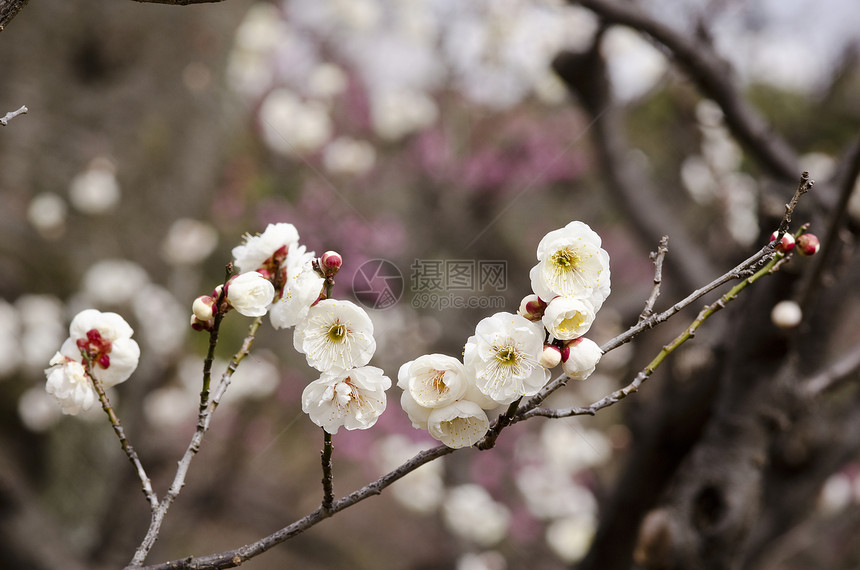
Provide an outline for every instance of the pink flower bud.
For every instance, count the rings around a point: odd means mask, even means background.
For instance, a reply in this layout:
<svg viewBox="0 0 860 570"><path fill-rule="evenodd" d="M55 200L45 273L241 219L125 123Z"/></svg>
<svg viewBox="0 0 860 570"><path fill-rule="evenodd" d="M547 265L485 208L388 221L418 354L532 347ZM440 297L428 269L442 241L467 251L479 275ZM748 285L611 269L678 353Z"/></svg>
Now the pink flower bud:
<svg viewBox="0 0 860 570"><path fill-rule="evenodd" d="M343 261L342 257L338 252L332 251L326 251L319 259L319 265L325 276L330 277L336 274L342 265Z"/></svg>
<svg viewBox="0 0 860 570"><path fill-rule="evenodd" d="M816 235L809 233L805 233L797 238L796 243L799 253L806 256L811 256L818 252L820 248L820 242Z"/></svg>
<svg viewBox="0 0 860 570"><path fill-rule="evenodd" d="M530 294L522 299L518 312L520 315L533 322L540 321L544 314L547 304L534 294Z"/></svg>
<svg viewBox="0 0 860 570"><path fill-rule="evenodd" d="M545 344L538 363L544 368L551 369L558 365L561 361L561 348L551 344Z"/></svg>
<svg viewBox="0 0 860 570"><path fill-rule="evenodd" d="M795 246L795 240L792 234L784 233L780 241L776 247L777 251L782 253L786 253L792 250ZM772 234L770 238L770 243L776 240L778 234L775 230Z"/></svg>

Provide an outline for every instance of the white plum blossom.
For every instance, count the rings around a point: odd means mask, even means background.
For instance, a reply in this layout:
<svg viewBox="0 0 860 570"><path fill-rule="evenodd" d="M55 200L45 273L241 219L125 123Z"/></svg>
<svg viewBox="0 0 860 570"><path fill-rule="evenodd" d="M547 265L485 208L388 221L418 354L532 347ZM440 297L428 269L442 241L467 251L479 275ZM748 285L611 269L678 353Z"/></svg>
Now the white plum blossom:
<svg viewBox="0 0 860 570"><path fill-rule="evenodd" d="M450 448L460 448L472 446L476 443L485 435L489 428L489 420L485 411L477 404L468 400L458 400L444 407L431 409L427 422L430 435Z"/></svg>
<svg viewBox="0 0 860 570"><path fill-rule="evenodd" d="M482 486L475 484L467 484L452 488L445 501L442 512L446 526L456 534L481 546L488 547L499 542L506 536L511 519L511 514L508 508L504 505L495 501Z"/></svg>
<svg viewBox="0 0 860 570"><path fill-rule="evenodd" d="M314 252L305 252L305 246L291 245L286 260L286 281L281 298L271 307L269 312L272 325L277 329L293 327L306 317L311 306L317 301L323 288L325 280L313 267Z"/></svg>
<svg viewBox="0 0 860 570"><path fill-rule="evenodd" d="M400 403L402 408L407 414L414 428L419 429L428 430L428 424L429 418L432 408L422 406L415 401L408 389L404 389L401 395ZM402 387L399 382L397 386Z"/></svg>
<svg viewBox="0 0 860 570"><path fill-rule="evenodd" d="M519 315L501 312L479 322L476 328L476 334L470 337L465 345L464 362L468 374L475 379L476 386L481 393L500 404L510 403L522 396L534 395L545 385L549 378L549 371L538 363L544 347L544 336L543 329Z"/></svg>
<svg viewBox="0 0 860 570"><path fill-rule="evenodd" d="M542 318L543 324L552 337L561 340L570 340L581 336L589 330L596 316L591 303L583 299L568 297L557 297L549 302Z"/></svg>
<svg viewBox="0 0 860 570"><path fill-rule="evenodd" d="M64 414L73 415L91 409L97 398L94 388L90 379L87 375L84 367L80 362L71 360L58 351L49 363L51 367L45 370L47 379L45 391L55 397L59 403Z"/></svg>
<svg viewBox="0 0 860 570"><path fill-rule="evenodd" d="M75 316L70 325L70 337L61 345L60 354L79 363L82 358L81 351L86 352L93 361L92 373L106 389L127 380L137 367L141 351L136 341L132 339L133 329L121 316L115 313L88 309Z"/></svg>
<svg viewBox="0 0 860 570"><path fill-rule="evenodd" d="M289 223L269 224L263 233L256 236L246 235L242 244L233 248L232 252L237 270L242 273L262 268L265 264L275 253L284 248L284 254L288 251L290 246L298 243L299 237L296 227Z"/></svg>
<svg viewBox="0 0 860 570"><path fill-rule="evenodd" d="M320 371L345 371L368 363L375 352L376 344L373 334L373 325L367 313L354 303L343 300L327 299L321 301L309 309L306 318L297 324L294 333L294 346L297 351L306 355L308 364Z"/></svg>
<svg viewBox="0 0 860 570"><path fill-rule="evenodd" d="M599 346L588 338L580 337L566 344L562 352L563 361L562 366L564 373L572 379L579 380L584 380L594 372L597 364L602 356L602 352Z"/></svg>
<svg viewBox="0 0 860 570"><path fill-rule="evenodd" d="M592 305L595 312L599 310L610 291L609 254L601 248L601 237L582 222L574 221L563 228L549 232L540 242L537 249L538 264L530 271L532 289L542 300L549 301L557 296L570 297L588 300Z"/></svg>
<svg viewBox="0 0 860 570"><path fill-rule="evenodd" d="M274 298L275 292L274 287L271 282L256 271L250 271L231 278L227 285L227 302L242 315L252 317L257 317L265 315Z"/></svg>
<svg viewBox="0 0 860 570"><path fill-rule="evenodd" d="M463 397L467 391L468 382L463 364L455 358L441 354L432 354L422 356L401 366L398 375L398 387L409 391L413 399L418 405L429 408L437 408L445 406Z"/></svg>
<svg viewBox="0 0 860 570"><path fill-rule="evenodd" d="M391 386L391 380L385 376L381 369L371 366L363 366L345 371L324 372L319 379L312 382L304 389L302 396L302 410L307 413L312 421L330 434L335 434L342 425L348 430L367 429L373 426L386 407L386 399L385 390Z"/></svg>

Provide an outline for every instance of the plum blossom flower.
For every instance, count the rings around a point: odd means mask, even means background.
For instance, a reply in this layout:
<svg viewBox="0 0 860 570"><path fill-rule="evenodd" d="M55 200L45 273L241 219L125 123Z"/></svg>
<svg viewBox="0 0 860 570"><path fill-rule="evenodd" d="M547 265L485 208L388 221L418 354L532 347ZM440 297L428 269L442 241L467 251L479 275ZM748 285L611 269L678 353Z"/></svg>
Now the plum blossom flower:
<svg viewBox="0 0 860 570"><path fill-rule="evenodd" d="M79 362L69 359L58 351L49 363L51 367L45 370L47 379L46 392L56 398L59 403L64 414L76 415L82 411L89 411L96 400L96 394L90 379L87 375L84 366Z"/></svg>
<svg viewBox="0 0 860 570"><path fill-rule="evenodd" d="M485 411L477 404L468 400L458 400L444 407L431 409L427 422L430 435L450 448L459 448L472 446L476 443L485 435L489 428L489 420Z"/></svg>
<svg viewBox="0 0 860 570"><path fill-rule="evenodd" d="M479 322L476 328L476 334L470 337L465 345L464 362L468 374L475 379L476 386L481 393L500 404L507 404L524 395L534 395L545 385L549 378L549 371L538 363L544 344L544 330L520 315L500 312Z"/></svg>
<svg viewBox="0 0 860 570"><path fill-rule="evenodd" d="M441 354L431 354L422 356L401 366L398 375L398 387L409 391L413 399L418 405L428 408L437 408L446 406L459 399L465 395L468 383L464 367L460 361L453 357Z"/></svg>
<svg viewBox="0 0 860 570"><path fill-rule="evenodd" d="M289 223L269 224L263 233L256 236L245 235L243 243L233 248L232 253L235 260L235 266L242 273L259 269L264 267L266 262L282 249L285 255L290 246L298 243L299 237L296 227Z"/></svg>
<svg viewBox="0 0 860 570"><path fill-rule="evenodd" d="M314 268L312 263L315 256L314 252L306 252L304 246L292 245L289 250L286 260L286 281L281 298L271 307L269 312L272 325L277 329L293 327L306 317L311 306L319 297L324 285L324 279Z"/></svg>
<svg viewBox="0 0 860 570"><path fill-rule="evenodd" d="M70 337L61 345L60 354L80 363L82 350L90 357L93 363L92 373L106 389L127 380L137 367L140 354L138 343L132 339L133 329L120 315L110 312L102 312L92 309L87 309L75 316L70 325Z"/></svg>
<svg viewBox="0 0 860 570"><path fill-rule="evenodd" d="M250 271L233 277L227 282L227 302L235 309L244 316L257 317L265 315L274 298L275 292L273 284L256 271Z"/></svg>
<svg viewBox="0 0 860 570"><path fill-rule="evenodd" d="M548 301L558 296L571 297L588 300L592 305L595 312L599 310L610 291L609 254L600 247L602 238L583 222L573 221L563 228L549 232L539 243L537 251L538 264L529 272L533 291L542 299Z"/></svg>
<svg viewBox="0 0 860 570"><path fill-rule="evenodd" d="M373 426L386 407L386 399L385 390L391 386L391 380L385 376L381 369L371 366L364 366L345 371L323 372L320 378L310 383L302 393L302 410L309 415L311 420L330 434L336 434L341 425L348 430L367 429Z"/></svg>
<svg viewBox="0 0 860 570"><path fill-rule="evenodd" d="M429 418L432 408L422 406L415 401L408 389L404 389L401 395L400 403L402 408L407 414L413 427L416 429L428 430L428 424ZM399 382L397 386L402 387Z"/></svg>
<svg viewBox="0 0 860 570"><path fill-rule="evenodd" d="M596 316L591 303L583 299L567 297L557 297L550 301L542 318L543 325L554 338L561 340L570 340L581 336L589 330Z"/></svg>
<svg viewBox="0 0 860 570"><path fill-rule="evenodd" d="M594 342L589 339L583 337L579 337L567 343L562 351L562 365L564 373L572 379L579 380L584 380L593 373L602 355L600 347Z"/></svg>
<svg viewBox="0 0 860 570"><path fill-rule="evenodd" d="M373 325L367 313L352 302L327 298L310 308L305 319L297 324L294 333L294 346L297 351L306 355L308 364L320 371L344 371L367 364L375 352L376 342L373 336Z"/></svg>

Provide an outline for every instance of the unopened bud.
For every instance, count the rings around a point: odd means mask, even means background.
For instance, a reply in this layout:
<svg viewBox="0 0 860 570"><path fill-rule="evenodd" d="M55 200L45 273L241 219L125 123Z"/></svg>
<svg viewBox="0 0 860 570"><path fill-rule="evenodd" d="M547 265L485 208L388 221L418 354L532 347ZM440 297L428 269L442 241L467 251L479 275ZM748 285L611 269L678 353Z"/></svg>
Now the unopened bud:
<svg viewBox="0 0 860 570"><path fill-rule="evenodd" d="M214 317L214 310L215 300L213 297L204 295L195 299L192 305L192 314L200 321L211 321Z"/></svg>
<svg viewBox="0 0 860 570"><path fill-rule="evenodd" d="M602 355L602 351L598 345L589 339L583 337L579 337L566 342L562 350L562 365L564 373L574 380L584 380L593 373Z"/></svg>
<svg viewBox="0 0 860 570"><path fill-rule="evenodd" d="M791 329L799 325L802 319L802 312L800 307L795 301L786 300L778 303L774 306L771 312L771 319L774 325L783 329Z"/></svg>
<svg viewBox="0 0 860 570"><path fill-rule="evenodd" d="M539 360L539 364L546 369L551 369L558 365L561 361L561 351L559 347L551 344L545 344Z"/></svg>
<svg viewBox="0 0 860 570"><path fill-rule="evenodd" d="M327 251L320 257L319 262L320 268L326 277L330 277L336 274L342 265L343 261L342 257L337 251Z"/></svg>
<svg viewBox="0 0 860 570"><path fill-rule="evenodd" d="M779 243L776 246L777 251L782 253L786 253L792 250L795 246L795 240L792 234L784 233L781 238ZM776 231L771 234L770 242L774 242L777 238L778 234Z"/></svg>
<svg viewBox="0 0 860 570"><path fill-rule="evenodd" d="M808 233L805 233L797 238L796 243L799 253L806 256L810 256L816 254L820 248L820 242L816 235Z"/></svg>
<svg viewBox="0 0 860 570"><path fill-rule="evenodd" d="M533 322L540 321L544 314L547 304L534 294L530 294L523 298L517 313Z"/></svg>

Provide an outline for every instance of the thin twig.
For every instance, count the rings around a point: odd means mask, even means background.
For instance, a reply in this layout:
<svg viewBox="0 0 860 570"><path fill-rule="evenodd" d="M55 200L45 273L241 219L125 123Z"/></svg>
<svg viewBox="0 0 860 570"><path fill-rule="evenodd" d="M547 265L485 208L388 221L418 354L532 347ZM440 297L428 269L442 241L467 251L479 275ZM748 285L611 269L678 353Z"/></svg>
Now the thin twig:
<svg viewBox="0 0 860 570"><path fill-rule="evenodd" d="M653 308L659 296L662 283L662 270L664 258L668 252L668 236L664 235L660 241L657 251L651 253L650 257L653 261L655 266L655 273L653 281L653 287L650 295L638 319L640 323L653 313Z"/></svg>
<svg viewBox="0 0 860 570"><path fill-rule="evenodd" d="M125 453L135 469L144 494L152 509L156 509L159 503L158 499L152 487L151 481L146 472L137 454L128 440L120 421L112 406L101 382L92 372L92 360L84 355L84 364L87 375L90 379L97 393L103 409L106 413Z"/></svg>
<svg viewBox="0 0 860 570"><path fill-rule="evenodd" d="M230 379L240 363L249 352L262 320L259 316L253 321L240 349L234 356L231 362L211 396L208 406L199 416L197 426L189 444L182 458L179 462L173 481L167 493L153 513L149 528L143 540L133 556L130 567L138 566L142 564L157 539L166 514L172 503L179 494L185 483L186 476L192 460L199 450L204 436L210 427L212 418L219 404L222 397L230 383Z"/></svg>
<svg viewBox="0 0 860 570"><path fill-rule="evenodd" d="M9 121L19 115L28 113L28 108L25 106L23 106L18 109L7 113L2 117L0 117L0 125L7 126Z"/></svg>

